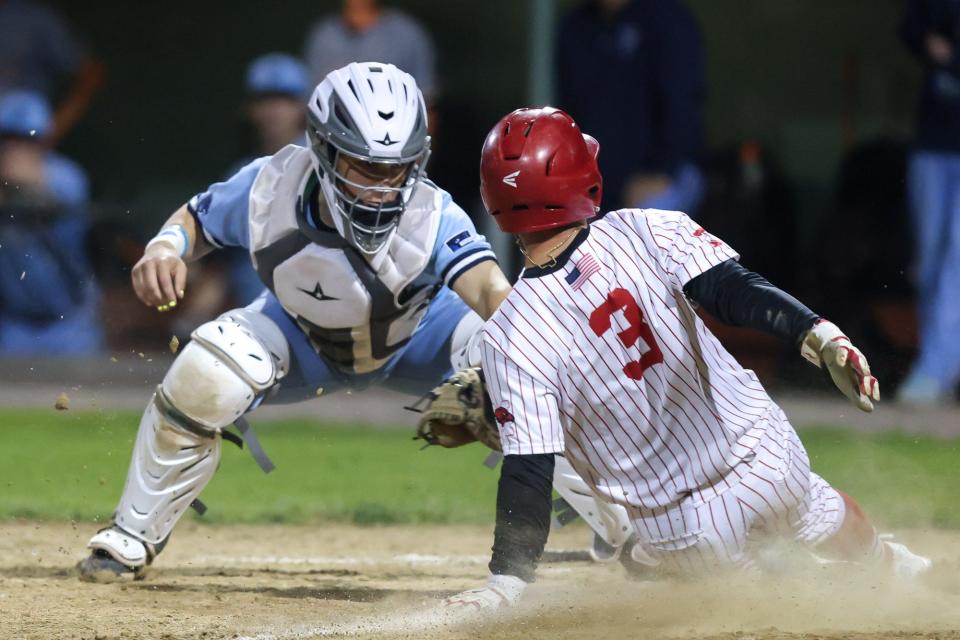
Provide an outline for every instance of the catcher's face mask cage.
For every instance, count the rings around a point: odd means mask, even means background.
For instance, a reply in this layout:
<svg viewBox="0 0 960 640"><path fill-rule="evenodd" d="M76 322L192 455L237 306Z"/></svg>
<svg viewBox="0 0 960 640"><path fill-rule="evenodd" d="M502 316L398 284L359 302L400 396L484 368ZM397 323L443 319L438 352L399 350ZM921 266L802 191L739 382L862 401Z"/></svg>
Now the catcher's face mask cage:
<svg viewBox="0 0 960 640"><path fill-rule="evenodd" d="M327 75L317 87L308 104L308 135L314 162L325 198L337 228L346 241L366 255L377 254L391 239L424 171L431 151L425 104L413 78L392 65L372 62L350 64Z"/></svg>
<svg viewBox="0 0 960 640"><path fill-rule="evenodd" d="M425 167L430 155L429 136L423 149L413 155L397 158L374 158L353 153L330 142L315 127L309 127L308 134L332 213L342 219L341 227L345 239L365 254L375 255L390 238L412 196L417 183L422 179Z"/></svg>

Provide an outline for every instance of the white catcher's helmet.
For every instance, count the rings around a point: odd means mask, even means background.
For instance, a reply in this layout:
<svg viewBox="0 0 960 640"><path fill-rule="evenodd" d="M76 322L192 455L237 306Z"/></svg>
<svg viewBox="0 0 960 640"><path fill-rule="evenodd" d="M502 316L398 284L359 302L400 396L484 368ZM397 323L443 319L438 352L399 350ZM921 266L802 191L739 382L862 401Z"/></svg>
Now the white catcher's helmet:
<svg viewBox="0 0 960 640"><path fill-rule="evenodd" d="M367 255L376 254L391 238L423 172L430 154L430 138L427 134L427 119L424 101L413 77L390 64L364 62L353 63L329 73L314 91L308 104L308 136L320 185L338 231L348 242ZM354 171L391 183L366 187L349 178ZM342 159L349 159L352 168L344 173L337 164Z"/></svg>

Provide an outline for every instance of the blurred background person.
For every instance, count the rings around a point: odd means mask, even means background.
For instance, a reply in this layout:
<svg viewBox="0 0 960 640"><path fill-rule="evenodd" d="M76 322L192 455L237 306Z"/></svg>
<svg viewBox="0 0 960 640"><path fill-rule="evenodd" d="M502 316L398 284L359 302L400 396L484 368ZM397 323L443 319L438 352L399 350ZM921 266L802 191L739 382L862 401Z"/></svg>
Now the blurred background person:
<svg viewBox="0 0 960 640"><path fill-rule="evenodd" d="M312 88L307 68L302 61L291 55L276 52L263 55L253 60L247 68L245 85L246 101L244 108L245 119L251 124L255 138L255 152L242 160L234 169L238 169L257 157L273 154L287 144L305 145L306 107L305 102Z"/></svg>
<svg viewBox="0 0 960 640"><path fill-rule="evenodd" d="M704 145L703 109L706 91L703 44L697 20L691 12L676 0L591 0L566 15L561 21L557 51L559 105L596 137L602 146L601 164L605 179L603 208L608 210L627 206L653 207L694 213L703 193L703 177L696 163Z"/></svg>
<svg viewBox="0 0 960 640"><path fill-rule="evenodd" d="M22 355L83 356L95 353L102 347L103 338L99 315L99 294L85 250L88 227L88 184L84 171L73 161L48 149L48 137L53 131L53 117L48 103L42 94L32 91L10 91L0 98L0 348L4 353Z"/></svg>
<svg viewBox="0 0 960 640"><path fill-rule="evenodd" d="M384 8L378 0L343 0L340 13L321 18L309 29L304 48L304 55L314 85L320 82L326 74L351 62L374 60L395 65L413 76L424 95L428 108L436 100L435 49L430 35L416 19L394 8Z"/></svg>
<svg viewBox="0 0 960 640"><path fill-rule="evenodd" d="M254 152L239 161L228 171L227 178L258 157L274 154L288 144L306 145L306 101L314 85L310 82L308 70L302 60L287 54L274 52L263 55L253 60L247 68L245 84L246 100L243 110L244 118L251 127L254 138ZM229 260L229 279L234 305L244 305L250 302L263 290L264 286L252 267L247 252L230 249L225 252Z"/></svg>
<svg viewBox="0 0 960 640"><path fill-rule="evenodd" d="M957 49L960 32L960 2L953 0L909 0L901 27L904 43L922 64L925 72L916 118L915 146L908 165L908 190L915 231L915 270L919 327L919 354L908 377L899 390L899 399L906 402L928 404L952 400L960 375L960 272L960 56Z"/></svg>
<svg viewBox="0 0 960 640"><path fill-rule="evenodd" d="M51 129L45 138L52 147L68 132L85 113L104 80L105 68L85 47L58 13L46 5L26 0L0 0L0 96L14 89L28 89L38 92L57 105ZM66 85L66 92L59 90Z"/></svg>
<svg viewBox="0 0 960 640"><path fill-rule="evenodd" d="M284 53L272 52L255 58L247 67L244 86L245 97L242 109L243 122L249 127L253 145L249 153L233 164L224 177L225 181L246 165L257 158L274 154L288 144L305 145L306 101L312 88L306 66L300 59ZM182 334L189 333L196 326L228 308L246 305L263 291L264 285L252 266L248 252L237 248L225 248L210 259L193 279L190 285L194 292L174 321L174 332Z"/></svg>

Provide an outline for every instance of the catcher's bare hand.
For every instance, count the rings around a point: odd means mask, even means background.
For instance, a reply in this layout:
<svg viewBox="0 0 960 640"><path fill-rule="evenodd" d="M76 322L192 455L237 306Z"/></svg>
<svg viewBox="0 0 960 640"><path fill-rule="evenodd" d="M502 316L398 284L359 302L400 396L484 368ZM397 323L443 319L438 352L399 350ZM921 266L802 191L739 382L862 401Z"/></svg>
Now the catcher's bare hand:
<svg viewBox="0 0 960 640"><path fill-rule="evenodd" d="M131 276L134 290L139 299L146 305L156 307L160 311L165 311L176 306L178 300L183 298L187 274L187 266L171 243L161 241L153 243L147 247L143 256L133 268Z"/></svg>

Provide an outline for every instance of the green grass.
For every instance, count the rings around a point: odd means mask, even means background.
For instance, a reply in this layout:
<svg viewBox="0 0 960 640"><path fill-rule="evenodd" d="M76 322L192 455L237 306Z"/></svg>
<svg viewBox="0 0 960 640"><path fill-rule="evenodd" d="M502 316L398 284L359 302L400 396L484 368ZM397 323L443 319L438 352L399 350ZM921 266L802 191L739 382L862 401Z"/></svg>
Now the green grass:
<svg viewBox="0 0 960 640"><path fill-rule="evenodd" d="M268 476L259 471L249 454L226 442L219 472L202 497L210 508L203 520L221 522L301 522L332 520L371 524L414 522L492 523L497 474L481 465L487 451L477 444L451 451L433 447L422 452L407 430L362 428L302 421L253 422L259 436L278 468ZM123 483L139 416L125 412L64 412L4 409L0 411L0 518L83 519L108 519L118 499ZM829 428L801 430L814 470L857 499L883 527L930 526L960 528L960 441L900 435L864 436Z"/></svg>
<svg viewBox="0 0 960 640"><path fill-rule="evenodd" d="M866 436L835 428L800 429L800 435L809 453L813 470L829 481L832 485L857 499L866 512L882 526L960 528L960 439L947 440L893 433Z"/></svg>
<svg viewBox="0 0 960 640"><path fill-rule="evenodd" d="M362 524L404 522L493 522L497 473L481 465L487 452L477 444L452 451L434 447L421 451L422 441L413 441L409 429L371 429L297 421L266 422L251 420L260 440L277 467L269 476L262 473L247 451L225 442L219 471L201 497L210 509L202 520L236 522L300 522L320 520L352 521ZM132 413L56 412L49 410L0 410L0 518L108 519L120 497L139 418Z"/></svg>

